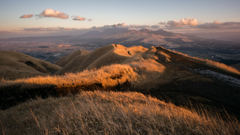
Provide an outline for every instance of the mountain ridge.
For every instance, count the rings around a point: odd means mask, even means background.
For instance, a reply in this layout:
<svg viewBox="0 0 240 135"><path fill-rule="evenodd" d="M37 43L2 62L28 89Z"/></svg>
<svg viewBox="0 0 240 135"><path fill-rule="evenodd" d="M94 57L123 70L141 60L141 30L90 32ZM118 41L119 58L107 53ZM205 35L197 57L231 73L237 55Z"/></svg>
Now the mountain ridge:
<svg viewBox="0 0 240 135"><path fill-rule="evenodd" d="M91 91L96 89L106 91L112 90L117 91L134 91L139 92L168 101L169 98L174 103L180 106L189 106L189 99L196 106L200 103L214 111L215 109L221 113L224 113L222 106L232 115L234 115L238 118L240 117L238 113L240 106L236 104L239 99L239 88L240 72L223 64L207 60L191 57L184 54L160 47L154 47L146 48L138 46L131 47L127 47L117 44L112 44L98 49L85 55L71 55L75 57L60 70L56 74L55 76L39 77L9 81L5 81L0 84L1 91L0 92L1 97L2 109L12 106L19 102L23 102L37 95L41 95L45 98L49 95L56 97L61 96L65 96L69 94L76 94L82 91ZM6 92L11 90L11 93Z"/></svg>

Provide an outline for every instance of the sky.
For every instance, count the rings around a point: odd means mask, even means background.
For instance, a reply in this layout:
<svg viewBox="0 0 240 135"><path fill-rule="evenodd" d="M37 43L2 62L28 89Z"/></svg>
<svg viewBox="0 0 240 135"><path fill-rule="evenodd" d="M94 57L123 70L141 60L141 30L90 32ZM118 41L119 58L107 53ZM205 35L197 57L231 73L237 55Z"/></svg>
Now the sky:
<svg viewBox="0 0 240 135"><path fill-rule="evenodd" d="M205 31L210 29L214 31L218 30L221 31L240 31L240 0L120 0L67 0L19 0L0 0L0 36L5 34L14 33L28 33L32 34L41 33L46 33L55 31L72 31L82 29L90 29L94 27L100 28L101 27L115 26L133 28L142 28L146 27L159 29L160 28L171 31L189 32L190 31Z"/></svg>

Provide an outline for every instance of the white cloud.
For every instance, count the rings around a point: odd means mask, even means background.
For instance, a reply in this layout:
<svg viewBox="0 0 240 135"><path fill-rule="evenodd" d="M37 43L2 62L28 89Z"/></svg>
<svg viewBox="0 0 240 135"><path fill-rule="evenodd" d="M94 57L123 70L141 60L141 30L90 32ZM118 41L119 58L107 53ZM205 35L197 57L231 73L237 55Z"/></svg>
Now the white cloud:
<svg viewBox="0 0 240 135"><path fill-rule="evenodd" d="M79 16L72 16L73 18L73 20L81 21L85 21L86 19L86 18Z"/></svg>
<svg viewBox="0 0 240 135"><path fill-rule="evenodd" d="M167 24L171 27L177 27L190 26L194 26L198 25L197 19L188 18L184 18L184 19L179 20L181 21L172 20L167 22Z"/></svg>
<svg viewBox="0 0 240 135"><path fill-rule="evenodd" d="M52 17L64 19L68 19L69 18L68 14L62 12L56 11L52 9L48 9L44 10L41 14L37 15L38 16L41 18L42 17Z"/></svg>
<svg viewBox="0 0 240 135"><path fill-rule="evenodd" d="M29 18L33 17L33 14L25 14L27 15L23 15L19 18Z"/></svg>

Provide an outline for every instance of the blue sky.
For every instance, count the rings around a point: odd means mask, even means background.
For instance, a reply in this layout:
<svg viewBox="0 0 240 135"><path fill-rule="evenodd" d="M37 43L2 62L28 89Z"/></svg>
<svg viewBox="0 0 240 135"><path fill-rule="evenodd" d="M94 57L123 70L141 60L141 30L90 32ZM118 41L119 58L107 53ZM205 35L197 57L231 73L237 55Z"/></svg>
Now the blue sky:
<svg viewBox="0 0 240 135"><path fill-rule="evenodd" d="M120 23L124 23L128 25L158 25L159 22L166 22L173 20L179 21L184 18L188 18L197 19L199 24L208 22L211 23L216 20L220 22L240 22L240 0L120 0L83 0L85 1L77 0L37 0L39 1L31 0L0 0L0 31L19 31L25 28L50 27L78 28L90 28L94 26L101 27L99 26L110 25ZM20 16L27 14L34 14L34 15L42 13L46 9L51 9L65 13L70 17L67 19L63 19L52 17L44 17L38 19L34 16L31 18L20 19ZM71 16L76 16L86 17L85 21L80 21L72 20ZM92 21L86 21L88 19L92 19Z"/></svg>

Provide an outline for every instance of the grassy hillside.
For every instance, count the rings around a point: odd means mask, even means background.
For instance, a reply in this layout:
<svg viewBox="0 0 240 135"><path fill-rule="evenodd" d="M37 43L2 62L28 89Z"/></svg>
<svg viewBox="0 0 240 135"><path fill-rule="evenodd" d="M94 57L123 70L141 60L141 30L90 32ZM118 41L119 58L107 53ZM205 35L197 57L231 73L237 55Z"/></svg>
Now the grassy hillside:
<svg viewBox="0 0 240 135"><path fill-rule="evenodd" d="M113 64L122 63L127 59L131 57L136 55L136 53L141 53L147 50L147 49L140 46L136 47L130 47L128 48L118 44L113 44L103 47L99 48L92 52L88 54L84 55L74 55L77 57L75 57L64 66L63 67L62 69L55 73L59 75L66 73L79 72L80 72L84 70L88 70L96 68L100 68L100 67ZM70 53L69 57L72 56Z"/></svg>
<svg viewBox="0 0 240 135"><path fill-rule="evenodd" d="M0 112L0 116L1 124L0 133L8 135L13 134L92 134L153 134L176 134L180 135L185 134L197 135L202 134L221 134L225 135L236 134L240 134L240 124L234 119L229 117L227 122L223 120L217 115L213 115L202 109L198 112L178 107L172 104L163 102L149 96L145 96L142 94L134 92L127 92L123 93L119 92L105 92L95 91L93 92L83 92L77 95L68 97L41 99L34 100Z"/></svg>
<svg viewBox="0 0 240 135"><path fill-rule="evenodd" d="M222 63L216 62L211 60L198 58L196 57L192 57L182 53L170 50L171 49L166 49L162 47L157 47L158 49L170 54L175 55L175 57L183 56L183 57L189 61L192 61L199 65L206 66L209 68L211 68L213 70L217 70L221 72L228 73L237 77L240 78L240 71L239 71L235 68L232 66L228 66ZM178 57L177 60L179 60Z"/></svg>
<svg viewBox="0 0 240 135"><path fill-rule="evenodd" d="M240 73L235 69L226 65L208 60L200 59L192 57L160 47L152 47L148 49L140 46L136 46L128 48L118 44L113 44L98 49L92 52L82 55L82 52L76 52L62 59L62 63L69 61L55 75L41 76L23 79L9 80L2 80L0 83L0 100L2 131L7 134L16 134L20 133L29 134L43 133L50 134L115 134L221 134L239 134L239 122L240 98L239 83ZM211 76L200 73L207 71L218 75L216 76ZM222 79L221 75L231 78L227 80ZM146 97L139 93L152 96ZM180 107L178 107L168 102L172 102ZM121 93L124 91L129 91L126 93ZM236 119L232 117L236 115Z"/></svg>
<svg viewBox="0 0 240 135"><path fill-rule="evenodd" d="M32 77L42 75L51 74L54 72L62 68L58 66L32 57L24 54L12 51L0 51L0 77L4 79L8 79L12 80L14 79Z"/></svg>

